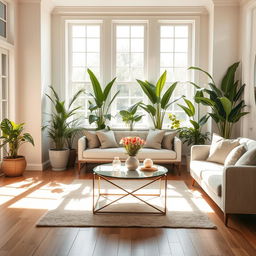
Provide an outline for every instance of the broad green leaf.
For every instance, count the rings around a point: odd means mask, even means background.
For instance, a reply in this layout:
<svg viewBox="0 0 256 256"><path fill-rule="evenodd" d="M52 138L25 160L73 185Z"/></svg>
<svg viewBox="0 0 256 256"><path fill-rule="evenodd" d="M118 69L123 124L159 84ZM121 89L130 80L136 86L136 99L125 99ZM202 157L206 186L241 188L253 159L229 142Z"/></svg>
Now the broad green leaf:
<svg viewBox="0 0 256 256"><path fill-rule="evenodd" d="M116 78L115 78L110 82L108 83L103 92L104 96L104 101L106 101L111 90L113 85L116 80Z"/></svg>
<svg viewBox="0 0 256 256"><path fill-rule="evenodd" d="M183 98L183 99L187 105L191 112L192 116L196 115L195 114L195 108L192 102L189 100L185 98Z"/></svg>
<svg viewBox="0 0 256 256"><path fill-rule="evenodd" d="M231 91L234 83L235 74L238 67L240 63L238 62L236 63L235 63L229 67L221 83L221 88L224 93L228 93L229 91L230 89Z"/></svg>
<svg viewBox="0 0 256 256"><path fill-rule="evenodd" d="M239 89L237 93L234 98L234 102L235 102L240 99L244 92L245 88L246 85L244 83Z"/></svg>
<svg viewBox="0 0 256 256"><path fill-rule="evenodd" d="M194 66L190 67L189 66L188 70L195 70L205 73L212 81L214 85L215 83L212 76L207 72L202 69L198 67L192 67Z"/></svg>
<svg viewBox="0 0 256 256"><path fill-rule="evenodd" d="M215 102L210 99L209 99L205 97L197 97L197 100L204 105L210 106L213 107L215 106Z"/></svg>
<svg viewBox="0 0 256 256"><path fill-rule="evenodd" d="M141 87L144 92L152 103L155 104L156 104L158 99L155 92L150 85L147 84L147 83L140 80L137 80L137 81Z"/></svg>
<svg viewBox="0 0 256 256"><path fill-rule="evenodd" d="M186 114L190 117L194 116L193 115L192 111L188 108L187 107L180 104L177 104L179 107L183 109Z"/></svg>
<svg viewBox="0 0 256 256"><path fill-rule="evenodd" d="M179 82L176 82L174 83L167 89L162 98L161 103L161 108L163 109L167 109L167 104L169 103L170 99L171 98L174 91L178 83Z"/></svg>
<svg viewBox="0 0 256 256"><path fill-rule="evenodd" d="M212 91L214 91L218 97L222 97L223 95L223 94L219 88L217 88L217 86L215 84L211 83L209 83L209 85Z"/></svg>
<svg viewBox="0 0 256 256"><path fill-rule="evenodd" d="M232 103L229 99L225 97L221 97L220 100L222 105L224 109L226 114L226 118L228 117L232 109Z"/></svg>
<svg viewBox="0 0 256 256"><path fill-rule="evenodd" d="M206 124L207 120L208 122L209 116L210 115L205 115L201 118L200 119L198 123L200 126L204 126L202 125Z"/></svg>
<svg viewBox="0 0 256 256"><path fill-rule="evenodd" d="M166 82L167 71L165 71L161 76L157 82L156 87L156 96L159 97L160 97L162 91Z"/></svg>
<svg viewBox="0 0 256 256"><path fill-rule="evenodd" d="M194 127L197 131L200 127L199 124L195 121L194 120L190 120L190 122Z"/></svg>
<svg viewBox="0 0 256 256"><path fill-rule="evenodd" d="M100 102L104 101L104 97L101 86L98 80L94 74L90 69L87 69L87 71L89 75L93 89L95 97L98 102Z"/></svg>
<svg viewBox="0 0 256 256"><path fill-rule="evenodd" d="M95 115L89 115L89 124L91 124L98 121L99 119L99 117Z"/></svg>

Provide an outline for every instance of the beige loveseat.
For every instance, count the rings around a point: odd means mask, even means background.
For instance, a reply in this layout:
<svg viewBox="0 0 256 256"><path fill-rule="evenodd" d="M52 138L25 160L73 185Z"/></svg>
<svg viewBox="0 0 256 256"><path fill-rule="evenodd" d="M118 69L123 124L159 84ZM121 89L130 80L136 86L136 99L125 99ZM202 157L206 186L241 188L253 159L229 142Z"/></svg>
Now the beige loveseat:
<svg viewBox="0 0 256 256"><path fill-rule="evenodd" d="M250 166L246 165L240 166L224 166L220 164L206 161L209 154L210 145L196 145L191 148L191 152L190 173L194 180L193 184L195 180L211 198L221 209L224 213L224 221L227 226L228 214L256 214L256 166ZM245 144L248 151L256 146L256 141L244 138L239 138L240 144Z"/></svg>
<svg viewBox="0 0 256 256"><path fill-rule="evenodd" d="M81 168L85 166L86 168L86 163L107 163L112 162L114 157L119 157L123 161L127 159L127 155L125 150L122 146L115 148L108 148L104 149L98 148L88 149L86 145L87 141L85 135L78 140L78 169L80 173ZM182 149L182 144L179 138L175 137L173 143L173 150L161 149L143 148L139 151L138 156L138 160L142 161L146 158L150 158L156 163L174 164L176 167L179 174L180 174L180 170ZM146 140L149 131L114 131L115 138L118 145L122 137L133 136L138 136L143 139Z"/></svg>

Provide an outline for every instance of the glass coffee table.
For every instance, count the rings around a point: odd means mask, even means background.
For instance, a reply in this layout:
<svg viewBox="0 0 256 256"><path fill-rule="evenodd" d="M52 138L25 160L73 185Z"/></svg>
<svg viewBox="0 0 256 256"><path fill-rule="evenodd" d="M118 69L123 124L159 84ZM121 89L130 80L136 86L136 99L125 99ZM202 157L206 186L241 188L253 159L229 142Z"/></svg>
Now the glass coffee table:
<svg viewBox="0 0 256 256"><path fill-rule="evenodd" d="M129 171L123 164L120 168L116 169L113 168L112 164L103 164L98 166L93 169L93 214L112 213L116 213L153 214L157 214L166 215L167 184L167 174L168 170L164 167L159 165L154 165L157 169L157 171L151 172L145 171L141 171L140 167L134 171ZM151 211L138 211L134 212L130 211L122 211L108 210L107 208L116 203L121 203L120 200L128 196L132 196L132 198L135 198L141 203L145 204L151 208L155 210ZM131 189L126 189L124 184L117 184L119 180L143 180L143 184L141 184L135 188ZM159 183L159 187L158 193L139 193L139 191L145 188L154 183ZM162 207L149 203L149 200L143 199L145 197L157 197L162 200ZM101 181L105 181L108 185L111 184L111 187L117 188L123 193L111 193L111 189L107 189L103 187ZM103 203L99 203L102 198ZM115 199L109 200L110 197Z"/></svg>

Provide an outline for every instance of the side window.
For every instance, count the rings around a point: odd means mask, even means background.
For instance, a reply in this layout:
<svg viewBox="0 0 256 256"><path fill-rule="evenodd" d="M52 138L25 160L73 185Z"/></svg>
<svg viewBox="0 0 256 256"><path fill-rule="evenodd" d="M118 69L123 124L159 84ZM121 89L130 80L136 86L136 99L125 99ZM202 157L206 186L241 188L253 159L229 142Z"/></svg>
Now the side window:
<svg viewBox="0 0 256 256"><path fill-rule="evenodd" d="M0 1L0 36L4 38L8 37L7 36L7 4L2 1Z"/></svg>

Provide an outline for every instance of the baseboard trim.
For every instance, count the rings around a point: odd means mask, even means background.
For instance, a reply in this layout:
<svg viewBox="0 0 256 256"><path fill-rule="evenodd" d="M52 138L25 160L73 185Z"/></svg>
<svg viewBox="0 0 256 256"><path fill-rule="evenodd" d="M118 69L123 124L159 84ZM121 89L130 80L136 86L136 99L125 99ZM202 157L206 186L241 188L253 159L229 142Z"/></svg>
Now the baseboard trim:
<svg viewBox="0 0 256 256"><path fill-rule="evenodd" d="M50 161L48 160L46 161L41 164L27 164L26 170L29 171L42 171L48 169L50 165Z"/></svg>

